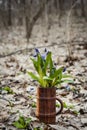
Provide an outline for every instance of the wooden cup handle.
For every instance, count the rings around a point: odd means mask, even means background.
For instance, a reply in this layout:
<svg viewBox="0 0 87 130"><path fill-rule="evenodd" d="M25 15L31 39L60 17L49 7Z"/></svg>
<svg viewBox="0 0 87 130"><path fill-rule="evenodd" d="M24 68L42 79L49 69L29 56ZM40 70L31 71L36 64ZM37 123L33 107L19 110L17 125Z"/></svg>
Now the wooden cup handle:
<svg viewBox="0 0 87 130"><path fill-rule="evenodd" d="M57 99L60 104L61 105L59 111L55 114L57 115L61 113L63 109L63 103L61 99L57 98L56 97L56 101Z"/></svg>

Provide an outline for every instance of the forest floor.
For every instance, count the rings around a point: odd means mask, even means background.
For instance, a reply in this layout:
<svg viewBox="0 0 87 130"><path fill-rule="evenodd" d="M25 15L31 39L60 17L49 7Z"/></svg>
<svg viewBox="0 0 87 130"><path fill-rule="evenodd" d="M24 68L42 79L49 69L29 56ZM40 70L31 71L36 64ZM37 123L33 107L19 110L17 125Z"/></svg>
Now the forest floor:
<svg viewBox="0 0 87 130"><path fill-rule="evenodd" d="M0 33L0 130L17 130L17 128L13 126L13 122L17 120L18 120L19 116L22 115L26 118L29 117L31 118L30 126L30 130L39 130L39 128L45 129L56 130L87 130L87 23L84 18L79 17L77 18L73 17L75 18L72 18L70 28L67 25L66 18L62 18L61 21L61 26L58 26L58 24L57 20L51 21L51 25L49 29L47 29L47 24L45 24L42 20L34 26L31 38L30 39L29 43L27 43L27 41L25 37L25 31L23 27L13 27L8 30L4 30L2 29ZM38 85L36 82L32 81L26 72L28 70L33 70L33 66L31 60L30 62L30 58L34 53L34 48L38 48L42 53L46 47L50 52L51 50L53 58L56 65L60 66L62 65L66 67L68 72L75 77L75 79L74 83L68 84L64 84L59 88L57 88L56 94L64 103L64 108L62 113L56 117L56 124L52 125L49 124L48 126L44 125L44 123L40 123L38 119L35 117L36 101L36 89ZM68 54L69 50L73 52L72 53L71 56ZM68 46L67 40L70 40L70 44ZM7 87L11 89L6 89ZM44 128L44 127L48 127L49 128ZM68 32L70 29L70 33ZM68 58L70 57L71 59Z"/></svg>

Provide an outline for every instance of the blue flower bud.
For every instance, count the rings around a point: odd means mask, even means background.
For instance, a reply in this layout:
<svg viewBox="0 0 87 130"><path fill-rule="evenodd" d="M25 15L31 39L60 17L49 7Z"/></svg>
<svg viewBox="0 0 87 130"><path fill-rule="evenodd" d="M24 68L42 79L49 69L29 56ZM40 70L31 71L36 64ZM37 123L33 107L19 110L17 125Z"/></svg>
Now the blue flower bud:
<svg viewBox="0 0 87 130"><path fill-rule="evenodd" d="M33 57L37 57L38 53L40 53L38 49L36 47L35 50L35 55L34 53Z"/></svg>
<svg viewBox="0 0 87 130"><path fill-rule="evenodd" d="M64 66L63 72L67 71L66 70L66 68Z"/></svg>
<svg viewBox="0 0 87 130"><path fill-rule="evenodd" d="M47 49L45 48L44 52L47 52Z"/></svg>
<svg viewBox="0 0 87 130"><path fill-rule="evenodd" d="M38 55L39 51L37 48L36 49L35 47L35 51Z"/></svg>
<svg viewBox="0 0 87 130"><path fill-rule="evenodd" d="M36 53L34 56L33 54L33 57L37 57Z"/></svg>
<svg viewBox="0 0 87 130"><path fill-rule="evenodd" d="M68 91L70 91L70 86L68 84L66 87L67 92Z"/></svg>

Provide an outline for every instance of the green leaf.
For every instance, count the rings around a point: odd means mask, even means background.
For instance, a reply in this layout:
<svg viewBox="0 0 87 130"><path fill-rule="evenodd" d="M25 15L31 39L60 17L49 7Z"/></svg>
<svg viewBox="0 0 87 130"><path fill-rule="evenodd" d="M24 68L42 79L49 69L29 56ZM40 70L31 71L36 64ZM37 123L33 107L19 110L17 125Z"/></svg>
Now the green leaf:
<svg viewBox="0 0 87 130"><path fill-rule="evenodd" d="M63 106L64 108L68 108L67 104L64 102L63 101Z"/></svg>
<svg viewBox="0 0 87 130"><path fill-rule="evenodd" d="M13 124L16 128L23 129L25 129L30 122L31 122L31 118L25 118L22 116L20 116L17 122L16 120Z"/></svg>
<svg viewBox="0 0 87 130"><path fill-rule="evenodd" d="M46 61L44 63L44 70L45 76L48 69L49 68L51 72L52 67L53 69L53 64L51 56L51 52L48 52L46 59Z"/></svg>
<svg viewBox="0 0 87 130"><path fill-rule="evenodd" d="M71 105L66 104L66 102L63 102L63 107L66 108L70 109L74 109L74 105L70 104Z"/></svg>
<svg viewBox="0 0 87 130"><path fill-rule="evenodd" d="M76 110L72 111L74 112L74 114L78 115L79 113L80 112Z"/></svg>
<svg viewBox="0 0 87 130"><path fill-rule="evenodd" d="M71 80L67 80L63 79L62 78L61 83L65 82L66 83L73 83L75 81Z"/></svg>
<svg viewBox="0 0 87 130"><path fill-rule="evenodd" d="M38 68L38 73L41 78L42 78L44 74L42 69L43 67L43 62L40 55L39 53L37 59L38 57L37 61L39 62L37 62Z"/></svg>
<svg viewBox="0 0 87 130"><path fill-rule="evenodd" d="M36 60L32 58L31 59L36 70L38 73L38 64Z"/></svg>
<svg viewBox="0 0 87 130"><path fill-rule="evenodd" d="M45 82L47 81L43 80L43 76L37 77L39 76L37 76L31 72L28 72L28 75L30 75L32 79L33 79L39 82L42 87L45 87L47 83Z"/></svg>
<svg viewBox="0 0 87 130"><path fill-rule="evenodd" d="M26 127L17 121L16 120L13 124L16 128L20 129L24 129Z"/></svg>
<svg viewBox="0 0 87 130"><path fill-rule="evenodd" d="M8 92L8 94L14 94L13 90L8 86L7 86L2 89Z"/></svg>
<svg viewBox="0 0 87 130"><path fill-rule="evenodd" d="M27 118L25 121L26 125L27 125L31 122L31 118Z"/></svg>
<svg viewBox="0 0 87 130"><path fill-rule="evenodd" d="M61 83L62 75L63 68L62 67L56 70L55 71L55 72L52 77L54 78L52 85L53 86L54 86Z"/></svg>
<svg viewBox="0 0 87 130"><path fill-rule="evenodd" d="M32 104L33 109L34 108L36 108L36 103L34 101Z"/></svg>
<svg viewBox="0 0 87 130"><path fill-rule="evenodd" d="M55 73L56 69L54 66L50 71L50 77L53 77L54 73Z"/></svg>
<svg viewBox="0 0 87 130"><path fill-rule="evenodd" d="M25 124L25 120L23 116L20 116L18 121L24 126Z"/></svg>
<svg viewBox="0 0 87 130"><path fill-rule="evenodd" d="M53 78L46 76L44 76L43 79L46 80L51 80L52 82Z"/></svg>
<svg viewBox="0 0 87 130"><path fill-rule="evenodd" d="M73 78L71 75L64 74L63 73L62 78Z"/></svg>
<svg viewBox="0 0 87 130"><path fill-rule="evenodd" d="M74 109L74 105L70 104L72 105L68 105L69 110L70 109Z"/></svg>
<svg viewBox="0 0 87 130"><path fill-rule="evenodd" d="M50 74L52 73L53 67L54 69L53 62L50 54Z"/></svg>
<svg viewBox="0 0 87 130"><path fill-rule="evenodd" d="M28 75L30 75L32 79L39 81L39 77L34 74L33 73L28 71L28 73L27 71Z"/></svg>
<svg viewBox="0 0 87 130"><path fill-rule="evenodd" d="M53 82L54 86L62 83L62 81L60 80L55 80L57 81Z"/></svg>
<svg viewBox="0 0 87 130"><path fill-rule="evenodd" d="M59 109L60 105L59 103L58 103L56 103L56 107L58 107Z"/></svg>
<svg viewBox="0 0 87 130"><path fill-rule="evenodd" d="M60 68L56 70L53 76L53 77L57 78L55 77L61 76L62 78L62 75L63 67L60 67Z"/></svg>

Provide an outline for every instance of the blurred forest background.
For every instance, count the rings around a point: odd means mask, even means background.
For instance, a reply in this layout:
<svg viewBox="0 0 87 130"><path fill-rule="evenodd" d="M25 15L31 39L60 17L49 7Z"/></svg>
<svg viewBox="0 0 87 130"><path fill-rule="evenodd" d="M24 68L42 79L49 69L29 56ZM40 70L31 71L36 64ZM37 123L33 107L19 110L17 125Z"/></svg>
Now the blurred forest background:
<svg viewBox="0 0 87 130"><path fill-rule="evenodd" d="M51 25L54 18L53 15L57 16L58 20L59 27L61 24L60 25L61 19L61 17L67 13L69 11L73 9L72 13L76 16L85 17L86 20L87 18L87 0L0 0L0 28L3 29L8 29L9 26L24 26L26 30L26 37L28 41L30 37L33 27L36 22L40 18L41 18L43 23L44 19L44 18L48 20L48 29L49 29Z"/></svg>

